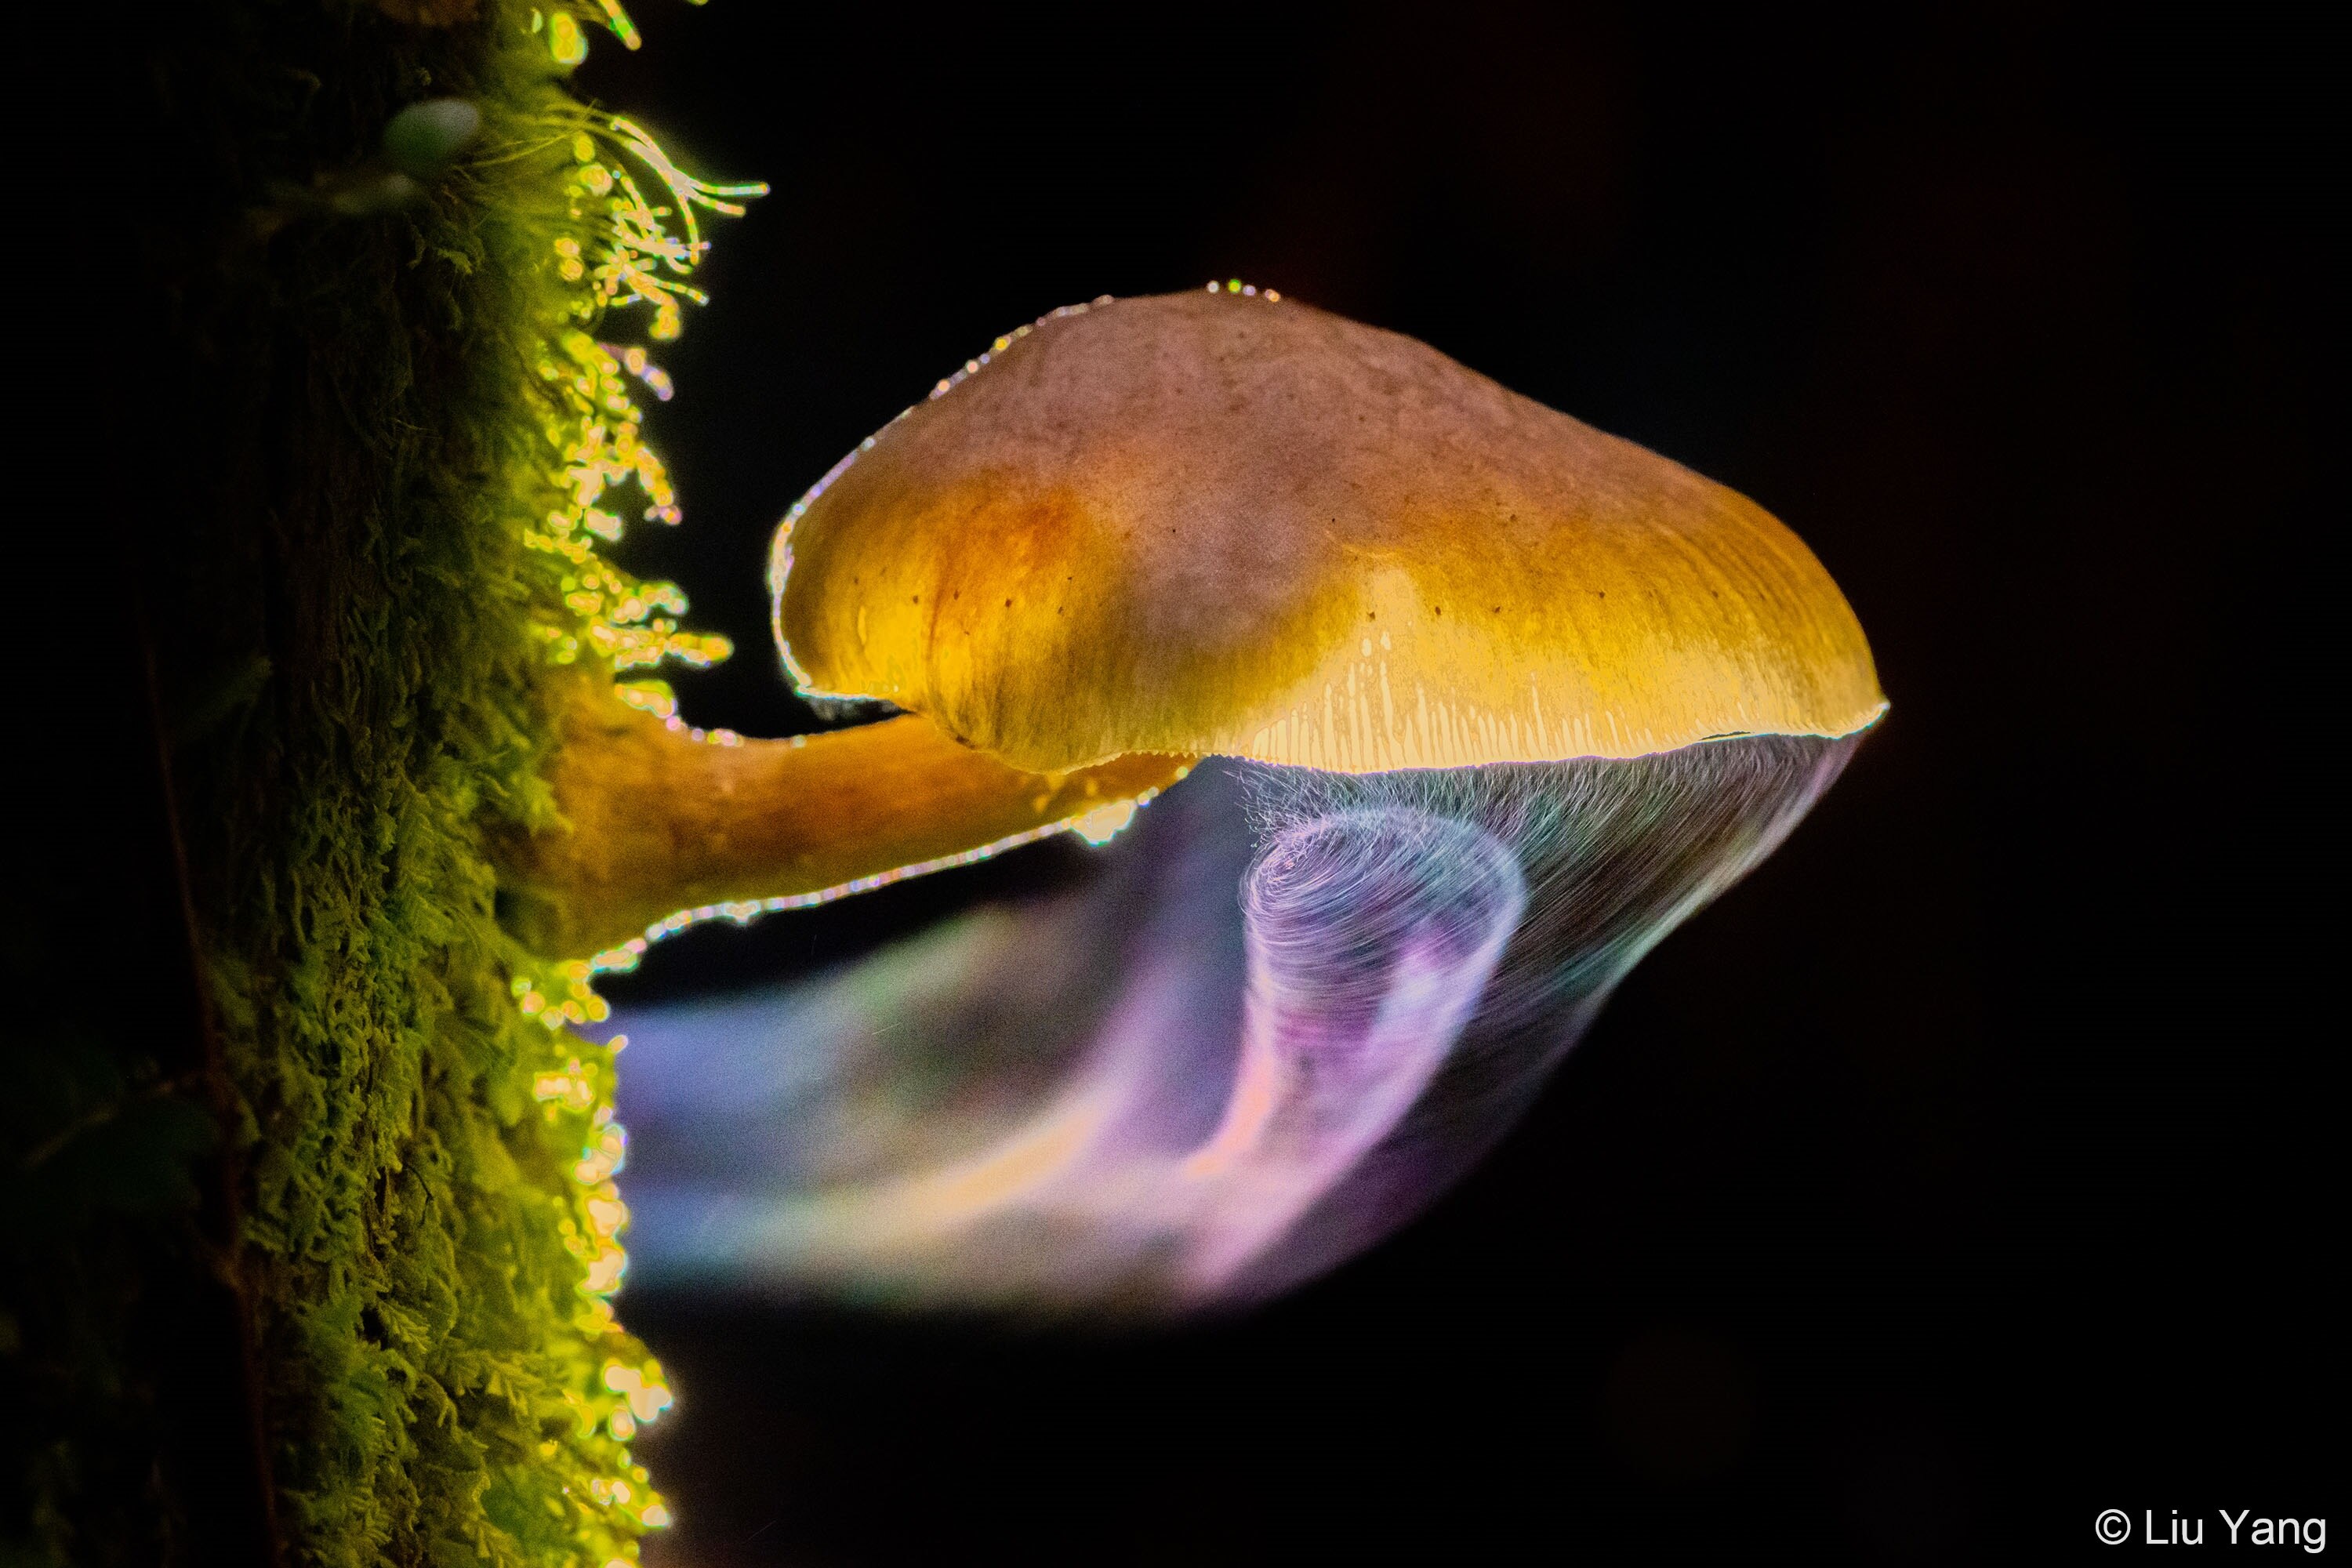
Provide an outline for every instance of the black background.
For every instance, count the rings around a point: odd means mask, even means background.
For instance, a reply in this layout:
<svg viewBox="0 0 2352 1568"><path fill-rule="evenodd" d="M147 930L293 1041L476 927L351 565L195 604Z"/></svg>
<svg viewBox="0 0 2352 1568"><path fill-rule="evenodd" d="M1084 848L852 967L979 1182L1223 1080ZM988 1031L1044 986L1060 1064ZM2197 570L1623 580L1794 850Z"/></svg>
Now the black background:
<svg viewBox="0 0 2352 1568"><path fill-rule="evenodd" d="M2321 1076L2342 1026L2301 1016L2331 972L2323 923L2336 860L2330 708L2299 693L2322 645L2322 542L2337 521L2317 482L2339 257L2322 119L2336 85L2320 38L2234 8L2179 18L2014 5L1861 12L1524 6L968 10L944 22L895 7L643 4L641 55L600 39L583 88L654 126L689 168L775 185L742 222L718 221L709 306L664 356L681 390L653 419L689 521L631 539L630 563L677 579L742 652L680 687L689 719L767 734L807 726L766 653L763 554L774 521L833 460L999 332L1066 301L1242 279L1423 340L1510 385L1750 493L1807 538L1871 634L1893 714L1787 848L1640 967L1528 1121L1475 1178L1385 1248L1250 1321L1172 1335L1105 1337L747 1310L629 1291L624 1312L667 1360L682 1401L645 1447L682 1521L650 1554L663 1564L1340 1561L2014 1562L2091 1552L2097 1510L2284 1513L2329 1513L2343 1475L2340 1149ZM948 905L1055 875L1052 849L738 934L697 934L625 994L724 983L845 956Z"/></svg>

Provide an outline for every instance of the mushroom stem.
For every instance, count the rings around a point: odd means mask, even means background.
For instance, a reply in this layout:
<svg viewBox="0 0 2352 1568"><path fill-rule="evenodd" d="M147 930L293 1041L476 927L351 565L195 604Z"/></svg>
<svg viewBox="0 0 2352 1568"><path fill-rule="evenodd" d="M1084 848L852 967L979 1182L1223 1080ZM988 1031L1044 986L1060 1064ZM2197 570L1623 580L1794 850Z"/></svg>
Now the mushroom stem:
<svg viewBox="0 0 2352 1568"><path fill-rule="evenodd" d="M502 859L509 928L540 952L579 957L621 943L677 911L722 903L819 894L1079 824L1088 814L1146 798L1184 776L1195 759L1134 752L1092 767L1057 773L1025 773L959 743L919 714L814 736L721 744L697 738L597 691L585 691L568 716L550 779L567 827L511 841Z"/></svg>

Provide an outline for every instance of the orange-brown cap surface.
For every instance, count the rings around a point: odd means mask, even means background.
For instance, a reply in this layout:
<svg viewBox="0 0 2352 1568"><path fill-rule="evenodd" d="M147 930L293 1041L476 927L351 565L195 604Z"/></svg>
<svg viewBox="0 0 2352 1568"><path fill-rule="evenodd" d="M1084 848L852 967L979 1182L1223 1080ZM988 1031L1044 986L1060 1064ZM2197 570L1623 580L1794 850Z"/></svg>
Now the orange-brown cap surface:
<svg viewBox="0 0 2352 1568"><path fill-rule="evenodd" d="M1737 733L1844 735L1885 710L1866 641L1837 586L1801 541L1755 503L1661 457L1517 395L1417 342L1293 303L1205 292L1080 306L996 343L986 363L883 430L800 506L775 544L776 631L804 689L887 700L1021 768L1053 773L1132 752L1234 755L1345 772L1651 753Z"/></svg>

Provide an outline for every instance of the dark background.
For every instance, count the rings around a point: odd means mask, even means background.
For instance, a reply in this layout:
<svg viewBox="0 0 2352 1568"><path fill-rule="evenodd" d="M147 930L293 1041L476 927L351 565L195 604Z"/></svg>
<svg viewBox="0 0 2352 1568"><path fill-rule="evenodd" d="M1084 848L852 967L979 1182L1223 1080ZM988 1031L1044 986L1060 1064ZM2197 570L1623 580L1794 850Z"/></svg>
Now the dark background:
<svg viewBox="0 0 2352 1568"><path fill-rule="evenodd" d="M1253 1320L1124 1339L755 1310L630 1291L624 1311L669 1363L682 1399L646 1449L682 1521L653 1555L664 1564L1337 1561L2013 1562L2090 1552L2099 1509L2188 1512L2329 1513L2344 1470L2339 1120L2321 1083L2342 1024L2313 1022L2336 855L2328 706L2301 694L2321 647L2321 539L2337 529L2317 483L2339 255L2323 110L2338 88L2318 37L2231 7L2206 19L2026 6L1937 7L1932 15L1482 5L1011 11L928 21L898 7L646 3L642 55L601 41L582 86L654 126L689 168L775 185L742 222L719 221L708 308L664 356L681 391L653 420L689 521L632 537L631 564L680 580L739 658L679 685L690 720L769 734L807 726L766 652L764 553L773 522L832 461L996 334L1066 301L1243 279L1428 342L1499 381L1735 485L1790 522L1842 584L1873 639L1893 714L1787 848L1643 963L1528 1121L1475 1177L1386 1247ZM619 993L725 984L846 956L950 904L1055 876L1052 848L740 933L698 933Z"/></svg>

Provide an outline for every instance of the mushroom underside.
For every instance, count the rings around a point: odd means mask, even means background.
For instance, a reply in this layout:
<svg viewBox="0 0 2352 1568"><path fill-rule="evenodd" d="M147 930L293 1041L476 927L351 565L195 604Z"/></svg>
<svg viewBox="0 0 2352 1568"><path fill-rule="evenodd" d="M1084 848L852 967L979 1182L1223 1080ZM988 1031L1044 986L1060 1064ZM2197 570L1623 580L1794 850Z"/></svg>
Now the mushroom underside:
<svg viewBox="0 0 2352 1568"><path fill-rule="evenodd" d="M1857 736L1742 736L1643 757L1349 775L1230 761L1206 764L1148 811L1077 889L1024 903L986 906L897 949L811 980L710 1001L621 1010L631 1045L622 1090L634 1278L768 1297L1156 1316L1247 1305L1326 1271L1407 1221L1499 1139L1642 953L1770 852L1844 766Z"/></svg>

